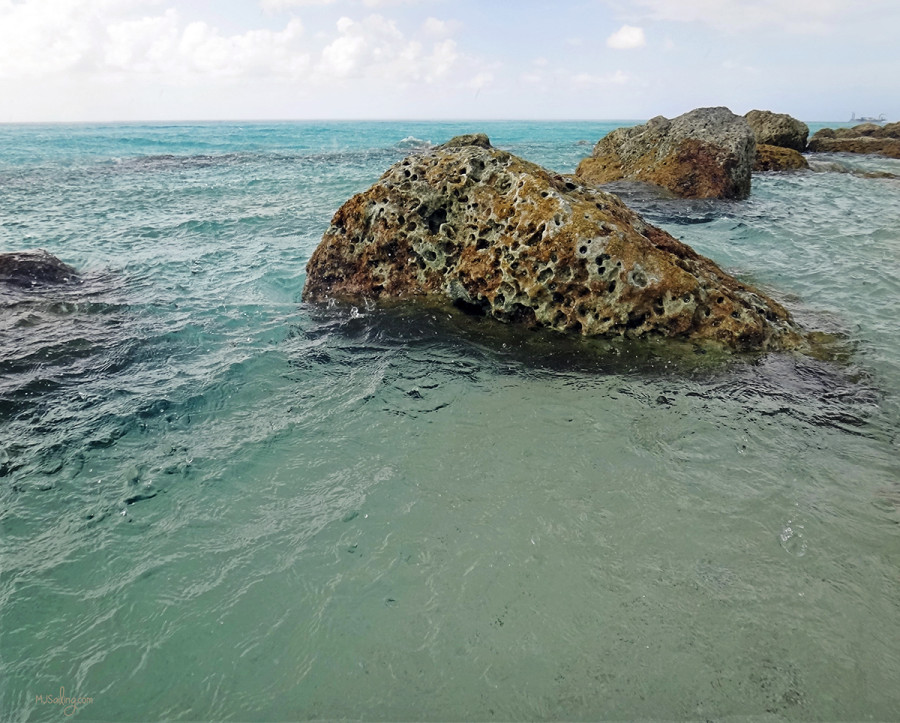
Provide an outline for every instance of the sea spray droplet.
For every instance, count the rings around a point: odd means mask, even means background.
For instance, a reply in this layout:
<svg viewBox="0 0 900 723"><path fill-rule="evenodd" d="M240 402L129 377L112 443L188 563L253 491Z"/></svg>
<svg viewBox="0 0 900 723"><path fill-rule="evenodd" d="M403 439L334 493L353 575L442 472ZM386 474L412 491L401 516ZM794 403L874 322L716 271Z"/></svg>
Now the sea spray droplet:
<svg viewBox="0 0 900 723"><path fill-rule="evenodd" d="M789 553L797 557L801 557L806 554L807 548L807 543L804 537L804 526L800 524L794 524L789 519L786 525L781 532L780 537L781 546Z"/></svg>

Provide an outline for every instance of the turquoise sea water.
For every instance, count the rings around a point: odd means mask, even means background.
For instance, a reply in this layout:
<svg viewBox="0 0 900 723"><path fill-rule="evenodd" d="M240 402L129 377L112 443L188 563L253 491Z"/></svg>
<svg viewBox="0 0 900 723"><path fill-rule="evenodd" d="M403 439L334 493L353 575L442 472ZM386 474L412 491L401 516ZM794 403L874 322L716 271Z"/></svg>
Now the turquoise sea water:
<svg viewBox="0 0 900 723"><path fill-rule="evenodd" d="M819 172L755 175L750 200L688 203L625 195L647 218L785 303L806 326L840 336L831 362L784 353L727 359L670 344L580 341L432 311L310 307L300 302L306 263L336 209L404 155L462 132L486 131L496 145L561 172L570 172L598 138L622 123L350 123L0 125L0 251L44 248L83 272L84 284L62 288L0 289L0 721L86 720L419 720L748 719L892 720L900 701L900 180L863 177L859 171L900 172L900 161L836 155L818 157Z"/></svg>

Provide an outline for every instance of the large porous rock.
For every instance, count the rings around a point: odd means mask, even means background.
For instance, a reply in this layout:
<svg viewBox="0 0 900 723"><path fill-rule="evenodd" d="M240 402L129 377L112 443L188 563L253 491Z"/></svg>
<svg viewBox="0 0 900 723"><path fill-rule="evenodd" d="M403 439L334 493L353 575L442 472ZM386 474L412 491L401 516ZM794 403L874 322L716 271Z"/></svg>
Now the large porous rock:
<svg viewBox="0 0 900 723"><path fill-rule="evenodd" d="M495 319L587 335L666 336L699 341L710 340L735 349L785 348L802 345L801 336L784 308L760 292L735 280L712 262L658 228L645 222L616 196L549 171L493 147L484 135L459 138L395 164L368 190L351 198L338 210L308 264L303 299L310 302L403 299L439 300Z"/></svg>
<svg viewBox="0 0 900 723"><path fill-rule="evenodd" d="M777 146L758 144L756 151L756 158L753 169L754 172L765 171L787 171L809 169L809 164L804 156L796 150Z"/></svg>
<svg viewBox="0 0 900 723"><path fill-rule="evenodd" d="M865 123L849 128L840 128L836 129L824 128L816 132L809 141L808 150L814 152L841 152L882 155L893 158L900 158L900 123L894 123L883 126L872 123Z"/></svg>
<svg viewBox="0 0 900 723"><path fill-rule="evenodd" d="M591 156L580 162L575 175L584 182L599 184L625 179L652 183L664 187L684 198L745 198L749 195L756 142L747 121L724 107L696 109L671 120L659 116L640 126L616 129L596 143Z"/></svg>
<svg viewBox="0 0 900 723"><path fill-rule="evenodd" d="M15 286L28 287L75 282L79 278L76 270L44 250L0 253L0 281Z"/></svg>
<svg viewBox="0 0 900 723"><path fill-rule="evenodd" d="M780 114L762 110L752 110L744 116L755 135L757 144L793 149L798 152L803 152L806 148L809 129L807 125L787 114Z"/></svg>

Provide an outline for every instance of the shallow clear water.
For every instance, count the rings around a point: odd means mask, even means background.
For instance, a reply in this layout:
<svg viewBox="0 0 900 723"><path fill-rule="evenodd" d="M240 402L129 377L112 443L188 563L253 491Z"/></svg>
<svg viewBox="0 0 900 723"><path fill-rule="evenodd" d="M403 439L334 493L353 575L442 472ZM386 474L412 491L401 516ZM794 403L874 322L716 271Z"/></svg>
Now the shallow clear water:
<svg viewBox="0 0 900 723"><path fill-rule="evenodd" d="M900 703L900 317L900 181L835 172L755 176L753 196L744 202L672 202L625 194L639 211L739 276L778 296L808 327L842 335L832 362L784 354L728 359L674 344L585 341L534 333L432 310L324 309L300 304L305 264L337 206L417 146L484 129L497 145L559 171L570 172L596 139L620 123L280 123L262 124L0 126L0 250L44 247L84 272L85 284L61 289L0 290L0 720L56 720L63 716L58 694L91 698L73 716L87 721L320 719L461 720L644 718L893 719ZM832 155L824 159L838 169L900 171L900 162Z"/></svg>

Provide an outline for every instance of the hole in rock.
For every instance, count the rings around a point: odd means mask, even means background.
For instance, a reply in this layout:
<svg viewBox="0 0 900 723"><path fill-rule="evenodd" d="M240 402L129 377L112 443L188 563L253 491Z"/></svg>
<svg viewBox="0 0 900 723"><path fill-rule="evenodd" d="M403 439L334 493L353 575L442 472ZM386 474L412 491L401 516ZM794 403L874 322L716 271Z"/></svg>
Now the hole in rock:
<svg viewBox="0 0 900 723"><path fill-rule="evenodd" d="M510 320L519 323L523 323L529 325L535 325L536 321L535 313L533 309L520 303L514 303L510 312Z"/></svg>
<svg viewBox="0 0 900 723"><path fill-rule="evenodd" d="M441 225L447 221L447 212L445 208L440 207L433 210L425 216L425 220L428 226L429 230L432 234L437 234Z"/></svg>
<svg viewBox="0 0 900 723"><path fill-rule="evenodd" d="M643 325L647 318L647 314L634 314L630 315L626 323L626 329L635 329Z"/></svg>
<svg viewBox="0 0 900 723"><path fill-rule="evenodd" d="M641 287L645 287L648 282L646 275L641 271L637 270L632 272L631 278L632 282L635 286Z"/></svg>
<svg viewBox="0 0 900 723"><path fill-rule="evenodd" d="M531 235L525 243L529 246L533 246L539 244L543 236L544 229L543 225L537 229L535 233Z"/></svg>
<svg viewBox="0 0 900 723"><path fill-rule="evenodd" d="M476 316L486 316L490 310L490 303L485 299L480 299L475 302L470 302L460 299L454 299L453 305L467 315Z"/></svg>

